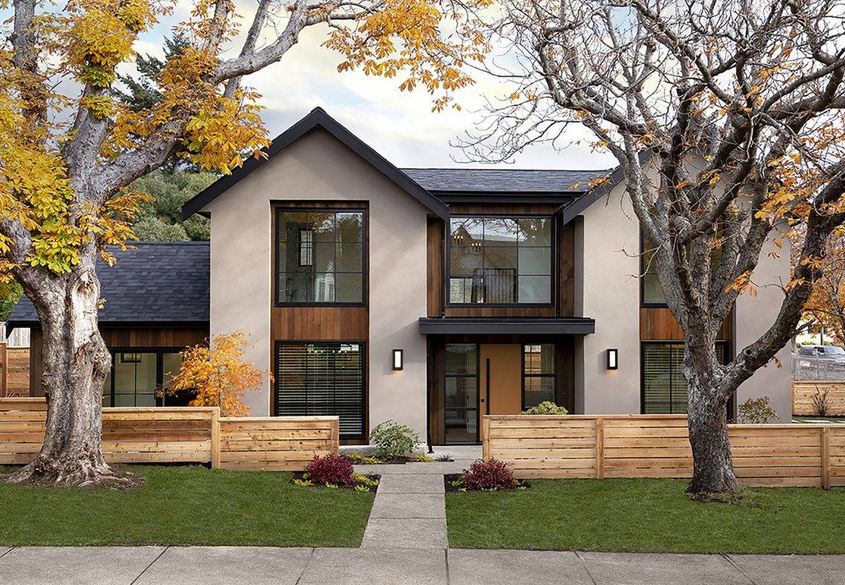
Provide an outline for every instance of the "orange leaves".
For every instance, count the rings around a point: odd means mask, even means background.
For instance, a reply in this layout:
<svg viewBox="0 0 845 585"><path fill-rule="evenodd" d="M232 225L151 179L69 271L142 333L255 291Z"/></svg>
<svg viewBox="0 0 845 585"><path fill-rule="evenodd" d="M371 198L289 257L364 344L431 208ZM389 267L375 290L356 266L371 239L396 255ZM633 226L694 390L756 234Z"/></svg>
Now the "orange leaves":
<svg viewBox="0 0 845 585"><path fill-rule="evenodd" d="M752 271L749 270L737 277L734 282L725 287L725 292L738 292L739 294L748 293L753 297L757 297L757 289L751 281Z"/></svg>
<svg viewBox="0 0 845 585"><path fill-rule="evenodd" d="M335 28L325 42L325 46L341 53L345 57L338 67L338 72L359 69L367 75L382 76L388 78L405 75L399 87L403 91L411 91L420 85L432 94L443 92L434 101L434 111L441 110L451 101L450 93L474 83L473 79L463 71L464 64L471 61L482 62L490 46L469 11L462 13L450 8L446 20L446 11L441 9L439 3L429 0L386 0L377 11L365 13L351 26ZM476 0L475 6L487 6L490 0Z"/></svg>
<svg viewBox="0 0 845 585"><path fill-rule="evenodd" d="M254 364L242 360L249 342L243 332L217 335L211 341L210 347L203 345L191 346L181 353L182 361L180 370L173 379L168 389L169 393L194 392L196 397L190 402L191 406L220 406L222 416L245 416L249 414L249 407L243 403L243 396L245 391L257 389L261 385L264 375Z"/></svg>

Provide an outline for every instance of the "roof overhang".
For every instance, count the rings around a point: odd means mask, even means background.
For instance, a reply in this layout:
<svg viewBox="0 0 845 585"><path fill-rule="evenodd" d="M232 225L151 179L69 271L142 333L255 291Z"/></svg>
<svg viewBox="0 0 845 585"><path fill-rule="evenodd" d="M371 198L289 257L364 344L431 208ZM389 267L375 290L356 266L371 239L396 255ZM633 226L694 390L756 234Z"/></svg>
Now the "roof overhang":
<svg viewBox="0 0 845 585"><path fill-rule="evenodd" d="M277 154L316 128L321 128L333 136L367 162L438 217L446 220L449 216L448 206L425 189L329 115L323 109L318 107L273 140L269 147L262 149L267 158L252 157L230 174L222 177L184 204L182 208L182 219L187 219L195 213L199 213L210 203L252 172L266 164Z"/></svg>
<svg viewBox="0 0 845 585"><path fill-rule="evenodd" d="M430 318L420 317L419 322L419 330L422 335L459 335L463 334L496 335L587 335L595 332L595 320L591 318L577 317L550 318Z"/></svg>

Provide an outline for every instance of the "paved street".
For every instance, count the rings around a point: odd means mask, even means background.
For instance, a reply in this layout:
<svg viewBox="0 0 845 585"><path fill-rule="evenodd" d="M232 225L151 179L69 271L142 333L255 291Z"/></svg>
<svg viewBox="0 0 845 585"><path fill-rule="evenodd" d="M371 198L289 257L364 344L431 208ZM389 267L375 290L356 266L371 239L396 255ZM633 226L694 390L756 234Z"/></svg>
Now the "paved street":
<svg viewBox="0 0 845 585"><path fill-rule="evenodd" d="M679 555L521 551L487 551L444 549L407 549L372 547L356 549L334 549L235 547L165 547L44 548L24 547L0 551L0 583L19 585L208 585L242 583L250 585L376 585L384 584L435 585L511 585L515 584L548 585L730 585L734 584L781 585L839 585L845 582L845 556Z"/></svg>

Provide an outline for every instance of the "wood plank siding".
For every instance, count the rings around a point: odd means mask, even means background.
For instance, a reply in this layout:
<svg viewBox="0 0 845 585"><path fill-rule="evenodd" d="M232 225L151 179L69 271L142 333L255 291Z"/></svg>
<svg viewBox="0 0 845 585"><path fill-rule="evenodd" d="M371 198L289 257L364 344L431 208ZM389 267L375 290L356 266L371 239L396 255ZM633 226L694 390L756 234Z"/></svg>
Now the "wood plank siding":
<svg viewBox="0 0 845 585"><path fill-rule="evenodd" d="M640 338L644 341L683 341L684 337L682 328L675 319L668 307L640 307ZM721 326L718 335L718 341L732 341L733 311Z"/></svg>

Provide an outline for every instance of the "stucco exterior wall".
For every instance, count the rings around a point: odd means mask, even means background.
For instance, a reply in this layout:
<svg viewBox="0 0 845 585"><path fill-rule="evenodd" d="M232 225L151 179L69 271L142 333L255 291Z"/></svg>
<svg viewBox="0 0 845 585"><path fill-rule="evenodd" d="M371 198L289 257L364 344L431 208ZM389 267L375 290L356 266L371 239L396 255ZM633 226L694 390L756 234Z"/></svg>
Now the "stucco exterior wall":
<svg viewBox="0 0 845 585"><path fill-rule="evenodd" d="M640 362L639 307L640 301L638 273L639 227L622 183L607 195L590 206L583 214L582 225L576 225L576 252L582 253L580 282L576 286L576 315L595 318L595 332L584 337L582 342L576 345L576 408L585 413L640 413ZM619 368L612 371L606 369L606 352L607 348L617 348L619 352Z"/></svg>
<svg viewBox="0 0 845 585"><path fill-rule="evenodd" d="M426 340L418 331L418 318L426 314L426 209L328 133L317 129L302 138L211 203L206 209L212 213L211 284L211 334L241 329L247 332L254 344L247 357L263 369L272 370L270 325L272 269L271 265L272 227L271 202L285 200L320 201L369 201L369 340L366 347L368 362L368 399L370 428L387 419L393 419L412 427L425 437L426 427ZM254 415L270 415L271 386L266 382L261 390L246 397ZM404 348L404 370L395 373L390 365L392 348Z"/></svg>
<svg viewBox="0 0 845 585"><path fill-rule="evenodd" d="M779 311L783 298L781 287L789 282L790 274L790 253L788 240L783 238L784 248L777 248L773 242L776 236L772 236L764 246L759 263L752 275L752 282L758 291L756 297L747 292L739 296L736 303L735 318L735 351L738 352L753 342L770 327ZM742 404L746 399L767 396L782 422L789 422L792 414L791 367L791 343L778 352L777 357L780 367L773 361L763 368L759 369L754 375L741 385L737 392L737 405Z"/></svg>

